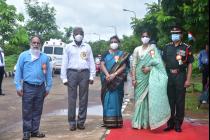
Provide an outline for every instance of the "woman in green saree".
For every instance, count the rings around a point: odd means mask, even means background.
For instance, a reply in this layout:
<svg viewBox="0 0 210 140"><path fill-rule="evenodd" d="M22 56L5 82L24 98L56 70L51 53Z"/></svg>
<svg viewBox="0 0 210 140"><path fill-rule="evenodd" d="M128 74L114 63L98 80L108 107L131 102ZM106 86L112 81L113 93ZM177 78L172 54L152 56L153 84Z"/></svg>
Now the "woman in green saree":
<svg viewBox="0 0 210 140"><path fill-rule="evenodd" d="M148 128L152 130L157 128L166 123L170 117L170 108L167 95L167 84L168 78L166 73L165 68L160 55L157 49L154 45L149 44L150 38L149 33L146 31L141 34L141 40L143 44L142 46L136 47L133 53L132 74L132 83L134 87L135 108L132 120L132 127L138 129L148 129Z"/></svg>

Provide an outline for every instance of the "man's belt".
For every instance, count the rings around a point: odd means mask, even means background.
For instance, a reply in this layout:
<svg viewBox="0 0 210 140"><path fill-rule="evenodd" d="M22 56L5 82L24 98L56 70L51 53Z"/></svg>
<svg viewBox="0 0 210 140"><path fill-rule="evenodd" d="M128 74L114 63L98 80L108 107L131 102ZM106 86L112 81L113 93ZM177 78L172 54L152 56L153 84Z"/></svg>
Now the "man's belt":
<svg viewBox="0 0 210 140"><path fill-rule="evenodd" d="M80 72L78 73L85 71L89 71L89 69L73 69L69 68L68 70L76 72Z"/></svg>
<svg viewBox="0 0 210 140"><path fill-rule="evenodd" d="M32 84L26 81L22 82L30 86L35 87L40 87L44 85L44 82L40 84Z"/></svg>

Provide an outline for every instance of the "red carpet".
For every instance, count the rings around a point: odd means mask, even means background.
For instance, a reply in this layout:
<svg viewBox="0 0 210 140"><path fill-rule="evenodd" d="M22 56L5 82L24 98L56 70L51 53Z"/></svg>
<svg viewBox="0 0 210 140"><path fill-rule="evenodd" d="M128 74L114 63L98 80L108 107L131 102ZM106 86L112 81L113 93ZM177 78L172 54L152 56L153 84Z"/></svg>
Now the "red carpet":
<svg viewBox="0 0 210 140"><path fill-rule="evenodd" d="M124 122L124 127L121 129L111 129L111 131L106 138L106 140L209 140L209 126L207 125L200 125L196 124L196 125L192 123L186 122L182 125L182 132L180 133L178 133L173 130L168 132L164 132L163 129L167 126L163 126L157 129L152 131L151 130L147 130L141 129L143 130L132 129L131 126L131 122L127 120L125 121Z"/></svg>

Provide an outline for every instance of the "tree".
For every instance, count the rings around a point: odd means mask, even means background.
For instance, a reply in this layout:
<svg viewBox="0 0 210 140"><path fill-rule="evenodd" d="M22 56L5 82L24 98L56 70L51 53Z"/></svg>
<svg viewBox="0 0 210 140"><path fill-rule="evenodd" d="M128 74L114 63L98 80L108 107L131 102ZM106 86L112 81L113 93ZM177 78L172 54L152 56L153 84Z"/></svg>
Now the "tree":
<svg viewBox="0 0 210 140"><path fill-rule="evenodd" d="M0 45L4 47L5 43L10 41L11 36L13 35L15 31L18 27L18 22L22 22L24 20L24 16L21 14L17 14L16 12L16 8L12 5L8 5L6 2L6 0L0 0Z"/></svg>
<svg viewBox="0 0 210 140"><path fill-rule="evenodd" d="M187 32L189 31L193 33L196 40L193 45L194 47L192 48L196 51L200 50L204 43L208 41L209 37L208 38L209 30L209 4L208 0L199 0L201 1L195 0L163 0L157 4L156 3L148 4L147 5L148 12L147 13L144 18L131 21L131 25L134 30L134 34L138 36L144 29L149 29L152 34L152 39L157 41L158 45L162 47L163 46L170 41L170 30L172 26L177 25L182 27L184 32L184 41L187 42Z"/></svg>
<svg viewBox="0 0 210 140"><path fill-rule="evenodd" d="M92 47L93 55L96 56L100 54L104 54L109 48L108 42L104 40L98 40L100 41L93 42L89 42L90 46Z"/></svg>
<svg viewBox="0 0 210 140"><path fill-rule="evenodd" d="M62 38L63 33L58 30L56 23L56 17L55 19L56 12L54 7L50 7L48 3L42 3L42 5L40 5L38 1L27 1L25 0L26 9L28 14L30 18L27 22L27 24L26 26L30 36L34 35L38 35L42 37L44 41L47 40L49 40L51 38Z"/></svg>
<svg viewBox="0 0 210 140"><path fill-rule="evenodd" d="M63 37L63 41L67 43L70 43L70 38L72 34L73 30L73 28L71 27L66 28L68 27L64 27L64 29L65 33Z"/></svg>
<svg viewBox="0 0 210 140"><path fill-rule="evenodd" d="M209 1L207 0L197 0L193 1L189 1L188 3L184 3L182 7L181 6L181 10L183 14L183 16L186 22L185 26L184 24L183 26L186 31L191 31L196 39L196 40L194 43L195 48L193 48L197 51L199 51L205 44L209 39L208 34L209 36Z"/></svg>
<svg viewBox="0 0 210 140"><path fill-rule="evenodd" d="M127 52L132 53L133 53L133 51L135 48L136 47L140 45L140 37L136 36L134 36L134 35L129 37L124 35L122 40L121 41L121 47L120 45L121 48L120 49Z"/></svg>

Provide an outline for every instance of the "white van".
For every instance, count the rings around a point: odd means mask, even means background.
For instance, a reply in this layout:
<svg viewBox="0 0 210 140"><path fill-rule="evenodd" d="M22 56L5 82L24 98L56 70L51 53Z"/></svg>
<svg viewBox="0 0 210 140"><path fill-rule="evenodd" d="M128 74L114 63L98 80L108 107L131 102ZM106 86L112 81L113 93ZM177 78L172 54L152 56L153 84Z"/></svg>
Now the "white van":
<svg viewBox="0 0 210 140"><path fill-rule="evenodd" d="M42 52L46 53L49 56L53 59L54 62L55 60L55 71L60 71L62 63L62 57L64 49L66 45L65 43L60 40L62 39L50 39L49 41L45 41L42 48Z"/></svg>

